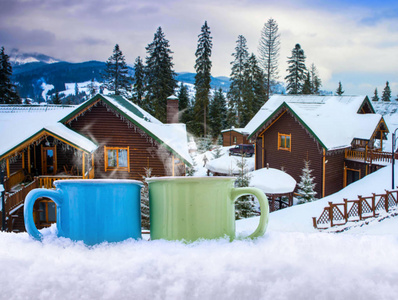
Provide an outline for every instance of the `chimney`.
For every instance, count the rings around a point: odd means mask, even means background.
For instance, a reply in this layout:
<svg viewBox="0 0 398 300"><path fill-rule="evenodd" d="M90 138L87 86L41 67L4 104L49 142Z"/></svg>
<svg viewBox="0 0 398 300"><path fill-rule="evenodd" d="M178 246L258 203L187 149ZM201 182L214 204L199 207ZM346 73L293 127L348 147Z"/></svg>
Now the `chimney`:
<svg viewBox="0 0 398 300"><path fill-rule="evenodd" d="M179 106L178 99L176 96L172 95L167 98L167 122L168 124L173 123L177 123L179 122L178 118Z"/></svg>

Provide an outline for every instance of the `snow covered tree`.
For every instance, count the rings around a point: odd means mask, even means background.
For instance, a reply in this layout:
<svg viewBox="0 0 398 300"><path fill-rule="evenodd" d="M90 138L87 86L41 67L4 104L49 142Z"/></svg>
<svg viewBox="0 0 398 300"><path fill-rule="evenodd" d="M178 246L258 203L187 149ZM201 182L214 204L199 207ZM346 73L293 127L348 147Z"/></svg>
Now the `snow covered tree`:
<svg viewBox="0 0 398 300"><path fill-rule="evenodd" d="M202 26L198 41L197 49L195 54L196 58L195 68L196 72L195 79L195 101L193 109L194 113L193 116L195 120L195 134L198 136L207 135L207 122L209 111L209 105L211 74L212 63L210 59L212 51L212 38L210 35L210 30L206 20L203 26Z"/></svg>
<svg viewBox="0 0 398 300"><path fill-rule="evenodd" d="M391 90L389 86L389 82L387 80L386 85L384 89L382 94L381 101L383 101L390 102L391 100Z"/></svg>
<svg viewBox="0 0 398 300"><path fill-rule="evenodd" d="M143 180L143 185L144 185L141 189L141 224L142 228L147 229L151 228L150 227L150 223L149 202L149 191L148 184L145 180L146 178L150 178L152 175L152 168L144 168L146 174L142 176Z"/></svg>
<svg viewBox="0 0 398 300"><path fill-rule="evenodd" d="M299 94L302 92L302 88L305 78L305 71L306 71L304 50L302 50L300 44L296 44L292 52L291 57L288 57L288 69L286 70L288 74L285 78L287 85L286 89L289 94Z"/></svg>
<svg viewBox="0 0 398 300"><path fill-rule="evenodd" d="M272 89L275 84L278 77L278 64L280 45L280 35L278 32L278 26L276 21L271 18L265 23L263 28L261 32L261 36L258 49L259 55L259 60L264 71L265 76L266 88L266 92L265 96L266 102L272 93Z"/></svg>
<svg viewBox="0 0 398 300"><path fill-rule="evenodd" d="M302 88L302 92L300 93L307 95L312 94L311 81L311 76L309 72L307 72L307 74L305 76L305 80Z"/></svg>
<svg viewBox="0 0 398 300"><path fill-rule="evenodd" d="M174 90L177 86L177 82L175 78L176 74L173 69L174 64L172 61L172 52L169 45L169 41L166 39L161 27L159 27L154 35L153 42L146 47L147 54L145 71L146 85L146 95L144 107L148 108L148 111L156 118L163 122L166 122L167 116L166 112L167 110L167 97L174 94Z"/></svg>
<svg viewBox="0 0 398 300"><path fill-rule="evenodd" d="M142 59L138 56L135 61L134 68L135 72L133 78L132 96L133 102L142 107L143 97L144 99L145 85L145 77L144 66L142 62Z"/></svg>
<svg viewBox="0 0 398 300"><path fill-rule="evenodd" d="M216 147L212 152L213 159L215 159L219 158L223 156L222 149L221 147Z"/></svg>
<svg viewBox="0 0 398 300"><path fill-rule="evenodd" d="M317 96L320 92L320 87L322 86L322 82L320 78L319 79L319 74L317 69L314 64L313 62L310 69L310 77L311 89L311 94L316 94Z"/></svg>
<svg viewBox="0 0 398 300"><path fill-rule="evenodd" d="M105 85L107 89L111 91L116 95L124 94L131 90L131 79L128 73L128 69L127 65L125 61L125 58L117 43L114 48L112 56L110 56L106 63L106 68L103 77L105 81Z"/></svg>
<svg viewBox="0 0 398 300"><path fill-rule="evenodd" d="M195 170L197 165L195 158L191 155L191 156L193 162L192 166L186 166L186 176L193 176L195 174Z"/></svg>
<svg viewBox="0 0 398 300"><path fill-rule="evenodd" d="M252 196L242 196L235 201L235 220L252 217L258 215L258 213L255 208L254 200L253 200ZM248 168L247 163L243 154L241 160L237 162L237 166L239 169L239 173L237 178L235 182L235 187L248 187L250 183L251 176L248 172Z"/></svg>
<svg viewBox="0 0 398 300"><path fill-rule="evenodd" d="M16 90L15 85L11 83L12 67L9 61L9 56L5 52L3 46L0 51L0 104L20 104L21 100Z"/></svg>
<svg viewBox="0 0 398 300"><path fill-rule="evenodd" d="M374 95L371 100L376 102L379 101L378 93L377 88L375 88Z"/></svg>
<svg viewBox="0 0 398 300"><path fill-rule="evenodd" d="M241 118L244 108L243 104L244 100L245 80L245 74L247 67L249 56L247 45L247 42L244 36L238 35L237 45L233 54L234 60L231 64L232 66L230 78L230 90L228 91L229 107L231 111L235 110L237 115L237 121L240 126L242 122Z"/></svg>
<svg viewBox="0 0 398 300"><path fill-rule="evenodd" d="M339 83L338 87L336 91L336 93L338 96L342 96L342 95L344 92L343 88L342 90L342 85L340 80Z"/></svg>
<svg viewBox="0 0 398 300"><path fill-rule="evenodd" d="M297 198L299 199L299 204L310 202L316 200L315 197L316 193L314 190L316 183L314 183L315 178L311 174L313 170L310 169L310 161L306 160L304 162L304 167L302 170L302 174L300 177L301 181L298 184L298 194L300 194L301 195Z"/></svg>
<svg viewBox="0 0 398 300"><path fill-rule="evenodd" d="M219 90L214 93L214 96L209 106L209 120L211 131L213 138L215 138L221 134L221 130L225 128L226 122L226 115L227 111L226 104L226 100L224 96L224 94L221 88Z"/></svg>
<svg viewBox="0 0 398 300"><path fill-rule="evenodd" d="M89 95L91 98L95 96L97 92L97 88L94 81L94 79L93 77L90 83L89 83L87 87L88 89Z"/></svg>

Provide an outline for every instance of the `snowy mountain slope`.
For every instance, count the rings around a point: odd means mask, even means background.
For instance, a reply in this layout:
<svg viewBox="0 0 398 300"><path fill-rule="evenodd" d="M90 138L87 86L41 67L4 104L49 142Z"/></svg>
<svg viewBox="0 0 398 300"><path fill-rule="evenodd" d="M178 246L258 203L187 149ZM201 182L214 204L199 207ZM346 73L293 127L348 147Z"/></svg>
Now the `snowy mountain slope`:
<svg viewBox="0 0 398 300"><path fill-rule="evenodd" d="M23 65L29 63L39 63L51 64L59 62L61 62L61 60L42 54L38 53L27 53L21 52L17 49L12 49L9 55L10 60L9 60L12 66Z"/></svg>

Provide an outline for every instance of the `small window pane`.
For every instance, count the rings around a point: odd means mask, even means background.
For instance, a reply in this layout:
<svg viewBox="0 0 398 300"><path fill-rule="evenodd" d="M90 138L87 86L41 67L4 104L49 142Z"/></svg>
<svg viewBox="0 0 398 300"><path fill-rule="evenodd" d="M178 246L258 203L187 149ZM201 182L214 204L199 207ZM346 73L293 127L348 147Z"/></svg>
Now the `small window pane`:
<svg viewBox="0 0 398 300"><path fill-rule="evenodd" d="M47 203L48 213L48 222L56 222L56 206L54 202L49 202Z"/></svg>
<svg viewBox="0 0 398 300"><path fill-rule="evenodd" d="M286 136L286 147L284 148L290 148L290 136Z"/></svg>
<svg viewBox="0 0 398 300"><path fill-rule="evenodd" d="M108 150L108 166L111 167L117 167L117 150Z"/></svg>
<svg viewBox="0 0 398 300"><path fill-rule="evenodd" d="M127 150L128 149L119 149L119 167L128 167Z"/></svg>
<svg viewBox="0 0 398 300"><path fill-rule="evenodd" d="M282 148L286 148L285 143L286 143L285 140L285 136L281 135L280 139L281 138L280 148L281 147Z"/></svg>

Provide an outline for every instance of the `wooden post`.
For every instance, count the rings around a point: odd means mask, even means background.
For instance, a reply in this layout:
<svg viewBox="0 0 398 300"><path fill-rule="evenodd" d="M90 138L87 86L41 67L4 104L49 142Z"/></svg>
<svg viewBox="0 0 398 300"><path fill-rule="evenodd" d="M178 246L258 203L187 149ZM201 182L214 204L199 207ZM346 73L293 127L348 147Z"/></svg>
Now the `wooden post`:
<svg viewBox="0 0 398 300"><path fill-rule="evenodd" d="M331 223L331 227L332 227L334 226L333 221L333 206L332 208L333 203L331 202L329 202L329 209L328 207L329 211L329 218Z"/></svg>
<svg viewBox="0 0 398 300"><path fill-rule="evenodd" d="M364 219L362 217L362 200L361 196L358 196L359 200L358 198L358 212L359 218L360 220Z"/></svg>
<svg viewBox="0 0 398 300"><path fill-rule="evenodd" d="M325 196L325 181L326 173L325 175L326 171L326 157L325 159L326 152L324 147L323 149L323 170L322 187L322 198L326 197Z"/></svg>
<svg viewBox="0 0 398 300"><path fill-rule="evenodd" d="M347 199L343 199L344 203L344 216L346 224L348 221L348 209L347 204L348 206L347 201L348 201Z"/></svg>
<svg viewBox="0 0 398 300"><path fill-rule="evenodd" d="M375 199L375 193L372 193L372 205L373 217L377 216L376 215Z"/></svg>
<svg viewBox="0 0 398 300"><path fill-rule="evenodd" d="M316 217L313 217L313 226L316 230L317 228L317 222Z"/></svg>
<svg viewBox="0 0 398 300"><path fill-rule="evenodd" d="M31 173L31 159L30 150L30 146L28 146L28 173Z"/></svg>
<svg viewBox="0 0 398 300"><path fill-rule="evenodd" d="M6 160L6 164L7 178L11 177L10 176L10 169L9 156Z"/></svg>
<svg viewBox="0 0 398 300"><path fill-rule="evenodd" d="M22 169L25 169L25 156L23 151L22 154Z"/></svg>
<svg viewBox="0 0 398 300"><path fill-rule="evenodd" d="M389 193L386 189L385 202L385 209L387 213L389 210Z"/></svg>

